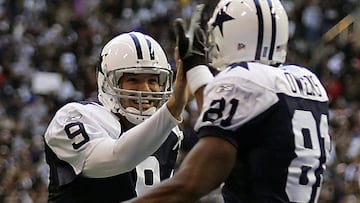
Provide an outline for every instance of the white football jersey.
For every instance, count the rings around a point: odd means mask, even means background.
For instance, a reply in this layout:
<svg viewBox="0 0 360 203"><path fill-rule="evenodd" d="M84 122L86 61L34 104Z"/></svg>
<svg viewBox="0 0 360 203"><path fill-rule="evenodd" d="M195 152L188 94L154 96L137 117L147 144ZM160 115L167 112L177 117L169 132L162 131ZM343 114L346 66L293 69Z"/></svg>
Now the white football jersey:
<svg viewBox="0 0 360 203"><path fill-rule="evenodd" d="M172 117L165 104L152 116L140 124L130 129L124 129L117 116L95 102L72 102L59 109L50 123L45 134L46 160L50 167L50 184L49 191L53 200L65 198L74 198L72 199L63 199L64 202L78 199L95 202L101 201L116 202L123 201L144 193L155 184L171 176L176 162L177 155L183 135L177 126L178 121ZM71 184L71 187L64 187Z"/></svg>
<svg viewBox="0 0 360 203"><path fill-rule="evenodd" d="M80 174L81 173L86 159L96 145L100 144L105 139L110 139L115 140L119 138L122 132L121 126L117 117L98 104L94 103L91 104L69 103L58 111L49 125L45 135L45 141L61 160L68 162L73 168L76 174Z"/></svg>
<svg viewBox="0 0 360 203"><path fill-rule="evenodd" d="M215 77L216 79L207 85L204 91L204 101L203 110L214 109L206 115L210 121L199 119L195 127L196 130L207 125L217 125L222 128L228 130L235 130L263 112L280 100L276 94L282 93L291 97L296 97L324 102L328 101L327 93L316 76L306 68L293 65L283 66L278 68L256 63L247 63L246 67L234 65L221 72ZM221 114L224 119L227 115L227 120L215 119ZM201 119L205 112L203 111L200 117ZM231 120L231 124L225 122Z"/></svg>
<svg viewBox="0 0 360 203"><path fill-rule="evenodd" d="M239 202L317 202L326 161L329 157L330 147L330 137L328 131L328 99L326 91L317 77L306 68L293 65L274 67L257 63L240 63L232 65L218 74L212 82L208 84L204 90L204 101L201 113L194 128L202 136L216 136L227 140L238 149L238 157L237 162L223 189L226 202L236 202L235 199L242 200Z"/></svg>

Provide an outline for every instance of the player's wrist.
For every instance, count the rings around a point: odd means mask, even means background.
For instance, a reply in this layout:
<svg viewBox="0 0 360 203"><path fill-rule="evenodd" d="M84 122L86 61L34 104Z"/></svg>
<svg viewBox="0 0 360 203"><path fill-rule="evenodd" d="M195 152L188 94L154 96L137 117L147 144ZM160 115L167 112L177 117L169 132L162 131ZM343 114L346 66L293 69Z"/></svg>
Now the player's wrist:
<svg viewBox="0 0 360 203"><path fill-rule="evenodd" d="M186 77L188 82L189 88L192 94L193 94L201 87L206 85L213 80L214 77L207 66L205 65L197 65L186 72Z"/></svg>
<svg viewBox="0 0 360 203"><path fill-rule="evenodd" d="M177 123L181 123L183 120L182 116L182 112L184 108L184 106L179 106L175 100L176 100L175 97L172 97L166 102L166 106L168 110L171 115L177 122Z"/></svg>
<svg viewBox="0 0 360 203"><path fill-rule="evenodd" d="M193 54L189 56L183 59L182 59L184 66L184 70L187 71L188 71L194 67L200 65L206 65L206 60L204 56L196 54Z"/></svg>

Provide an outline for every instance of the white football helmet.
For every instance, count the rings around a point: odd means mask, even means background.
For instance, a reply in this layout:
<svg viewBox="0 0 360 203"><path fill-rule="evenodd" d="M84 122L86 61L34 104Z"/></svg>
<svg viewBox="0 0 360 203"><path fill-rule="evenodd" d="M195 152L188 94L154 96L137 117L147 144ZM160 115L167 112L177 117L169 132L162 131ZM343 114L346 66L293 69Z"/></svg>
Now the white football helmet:
<svg viewBox="0 0 360 203"><path fill-rule="evenodd" d="M115 113L119 113L132 123L139 124L154 113L160 106L166 102L172 93L173 73L169 64L165 53L159 43L149 36L138 32L131 32L118 35L107 43L102 50L101 55L101 66L98 71L97 75L98 91L98 99L106 108ZM118 85L120 80L124 73L143 74L155 74L159 75L159 83L161 88L161 92L149 92L120 89ZM136 100L139 104L138 108L130 107L123 107L119 101L124 98ZM142 109L142 102L153 102L160 104L145 110Z"/></svg>
<svg viewBox="0 0 360 203"><path fill-rule="evenodd" d="M288 25L288 19L287 14L283 6L279 0L220 0L215 9L212 16L208 22L208 57L211 65L221 70L229 64L250 61L255 61L266 64L273 64L284 63L286 58L288 37L289 36Z"/></svg>

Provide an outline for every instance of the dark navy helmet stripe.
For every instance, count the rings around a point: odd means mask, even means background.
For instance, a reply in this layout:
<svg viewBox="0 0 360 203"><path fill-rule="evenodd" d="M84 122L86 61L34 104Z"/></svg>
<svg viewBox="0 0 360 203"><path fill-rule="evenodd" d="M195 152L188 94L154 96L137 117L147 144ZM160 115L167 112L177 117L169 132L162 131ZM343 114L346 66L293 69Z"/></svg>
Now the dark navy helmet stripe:
<svg viewBox="0 0 360 203"><path fill-rule="evenodd" d="M136 48L137 54L138 59L143 59L143 57L141 47L140 42L136 35L132 33L129 34L134 42Z"/></svg>
<svg viewBox="0 0 360 203"><path fill-rule="evenodd" d="M147 44L149 49L150 56L150 60L154 60L155 59L155 55L154 50L152 46L151 41L148 39L146 39Z"/></svg>
<svg viewBox="0 0 360 203"><path fill-rule="evenodd" d="M276 21L275 16L276 14L272 12L273 7L272 2L271 0L268 0L268 3L270 11L271 17L272 27L271 40L269 56L269 60L272 60L273 59L273 55L275 50L275 46L276 32L277 31L276 28Z"/></svg>
<svg viewBox="0 0 360 203"><path fill-rule="evenodd" d="M261 51L262 51L261 49L263 45L264 30L264 26L263 15L259 1L260 0L254 0L254 3L257 11L258 21L258 34L257 47L255 56L255 60L260 60Z"/></svg>

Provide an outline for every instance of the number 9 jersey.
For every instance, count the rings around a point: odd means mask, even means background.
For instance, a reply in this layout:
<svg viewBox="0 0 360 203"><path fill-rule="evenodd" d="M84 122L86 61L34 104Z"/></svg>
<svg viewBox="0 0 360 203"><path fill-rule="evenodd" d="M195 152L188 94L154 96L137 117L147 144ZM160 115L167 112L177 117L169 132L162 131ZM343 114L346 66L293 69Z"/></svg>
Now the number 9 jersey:
<svg viewBox="0 0 360 203"><path fill-rule="evenodd" d="M328 99L326 91L316 76L305 68L293 65L274 67L257 63L240 63L231 65L219 73L212 82L207 85L204 91L204 102L201 114L195 126L200 136L215 136L225 139L234 145L238 151L236 164L223 187L224 202L317 202L323 175L330 152L330 138L328 130Z"/></svg>
<svg viewBox="0 0 360 203"><path fill-rule="evenodd" d="M172 176L178 152L182 138L182 133L177 126L178 122L173 118L165 104L153 115L142 123L130 129L125 129L118 117L97 103L89 102L77 103L73 102L65 105L58 111L52 120L45 134L45 147L46 161L50 167L49 202L66 203L94 202L99 203L105 202L109 203L124 201L140 195L148 190L155 184ZM157 147L147 155L138 155L145 151L150 141L158 143ZM167 132L164 136L164 140L156 140L154 135ZM141 134L142 138L134 141L134 138Z"/></svg>

